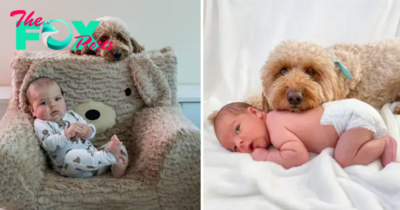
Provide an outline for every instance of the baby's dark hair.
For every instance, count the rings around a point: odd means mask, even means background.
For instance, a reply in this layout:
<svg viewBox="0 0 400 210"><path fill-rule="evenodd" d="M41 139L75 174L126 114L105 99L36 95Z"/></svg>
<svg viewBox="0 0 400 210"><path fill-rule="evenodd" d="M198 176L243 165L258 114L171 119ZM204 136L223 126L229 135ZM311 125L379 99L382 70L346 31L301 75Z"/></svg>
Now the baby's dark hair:
<svg viewBox="0 0 400 210"><path fill-rule="evenodd" d="M234 103L230 103L222 107L212 120L212 124L214 125L214 130L216 130L217 124L218 121L222 119L225 115L229 114L233 114L235 116L245 113L249 107L252 107L258 110L260 110L259 109L247 103L243 102L232 102Z"/></svg>
<svg viewBox="0 0 400 210"><path fill-rule="evenodd" d="M26 93L26 97L29 104L30 102L31 95L30 93L31 89L38 87L48 86L54 84L58 85L61 91L62 95L64 95L64 91L63 93L61 86L53 79L48 77L41 77L34 79L28 86Z"/></svg>

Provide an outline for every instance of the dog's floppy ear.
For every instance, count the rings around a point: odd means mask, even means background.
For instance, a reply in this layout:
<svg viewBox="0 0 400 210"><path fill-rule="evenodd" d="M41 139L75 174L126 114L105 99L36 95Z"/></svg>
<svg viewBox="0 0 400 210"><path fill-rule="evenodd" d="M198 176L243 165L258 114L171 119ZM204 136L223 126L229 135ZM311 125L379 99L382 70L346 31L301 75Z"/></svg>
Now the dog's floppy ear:
<svg viewBox="0 0 400 210"><path fill-rule="evenodd" d="M143 51L145 50L144 46L140 45L133 37L130 37L130 41L133 47L133 51L134 53L138 53Z"/></svg>
<svg viewBox="0 0 400 210"><path fill-rule="evenodd" d="M133 81L141 97L144 101L146 105L150 107L159 106L171 105L171 101L172 97L171 89L166 78L163 73L159 68L152 60L147 57L142 57L131 60L129 66L131 70Z"/></svg>
<svg viewBox="0 0 400 210"><path fill-rule="evenodd" d="M265 97L263 93L261 93L261 105L262 111L266 112L273 111L271 110L270 109L270 108L268 104L268 102Z"/></svg>

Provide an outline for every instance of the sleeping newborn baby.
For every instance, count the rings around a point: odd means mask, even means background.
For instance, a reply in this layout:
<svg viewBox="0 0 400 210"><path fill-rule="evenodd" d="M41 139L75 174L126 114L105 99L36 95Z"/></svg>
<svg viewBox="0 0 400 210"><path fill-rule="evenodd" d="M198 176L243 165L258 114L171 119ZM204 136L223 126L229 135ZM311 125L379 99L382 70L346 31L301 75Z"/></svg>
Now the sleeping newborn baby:
<svg viewBox="0 0 400 210"><path fill-rule="evenodd" d="M367 165L380 157L382 165L385 166L396 159L397 145L395 139L386 134L387 130L383 120L377 111L371 106L356 99L345 99L343 100L324 103L320 106L310 110L298 113L283 111L273 111L266 114L246 103L241 102L228 104L221 109L214 119L214 127L216 135L221 145L232 152L251 153L254 160L259 161L272 161L288 169L292 167L299 166L309 161L309 151L318 154L327 147L334 148L334 159L343 167L354 165ZM272 151L266 149L272 144L277 150Z"/></svg>

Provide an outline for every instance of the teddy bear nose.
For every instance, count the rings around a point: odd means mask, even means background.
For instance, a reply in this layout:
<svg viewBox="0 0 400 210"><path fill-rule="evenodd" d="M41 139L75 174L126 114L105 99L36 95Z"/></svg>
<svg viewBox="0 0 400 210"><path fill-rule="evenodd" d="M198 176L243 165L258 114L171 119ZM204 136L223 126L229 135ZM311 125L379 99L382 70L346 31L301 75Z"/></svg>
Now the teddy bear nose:
<svg viewBox="0 0 400 210"><path fill-rule="evenodd" d="M289 90L287 94L287 98L288 102L292 105L298 105L302 102L303 96L301 92L299 91L293 90Z"/></svg>
<svg viewBox="0 0 400 210"><path fill-rule="evenodd" d="M96 120L100 118L100 112L96 110L92 109L93 110L89 110L85 113L85 117L89 120Z"/></svg>
<svg viewBox="0 0 400 210"><path fill-rule="evenodd" d="M116 59L120 59L121 57L121 52L119 50L115 50L117 51L114 51L114 58Z"/></svg>

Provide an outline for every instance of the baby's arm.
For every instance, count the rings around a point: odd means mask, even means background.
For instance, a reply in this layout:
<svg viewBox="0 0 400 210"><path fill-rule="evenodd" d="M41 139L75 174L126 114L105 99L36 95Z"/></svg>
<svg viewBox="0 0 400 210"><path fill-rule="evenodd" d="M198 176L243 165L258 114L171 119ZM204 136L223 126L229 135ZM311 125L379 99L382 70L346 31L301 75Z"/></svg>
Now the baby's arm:
<svg viewBox="0 0 400 210"><path fill-rule="evenodd" d="M287 169L292 167L299 166L309 161L309 154L303 143L294 134L284 129L281 133L284 138L289 140L284 140L279 149L274 151L269 151L265 149L256 149L252 155L254 160L261 161L269 161L274 162L282 166Z"/></svg>
<svg viewBox="0 0 400 210"><path fill-rule="evenodd" d="M38 137L41 143L41 145L46 151L51 152L55 151L55 150L63 147L67 144L70 143L67 137L66 136L64 131L62 131L58 133L53 133L52 128L46 122L39 120L35 120L34 124L35 132L36 136Z"/></svg>
<svg viewBox="0 0 400 210"><path fill-rule="evenodd" d="M75 112L71 110L69 111L68 111L70 115L75 118L78 122L79 123L84 124L90 127L90 131L89 133L90 135L85 137L85 140L90 140L94 138L96 133L96 128L93 124L89 123L85 120L78 114ZM91 135L90 133L91 131Z"/></svg>

